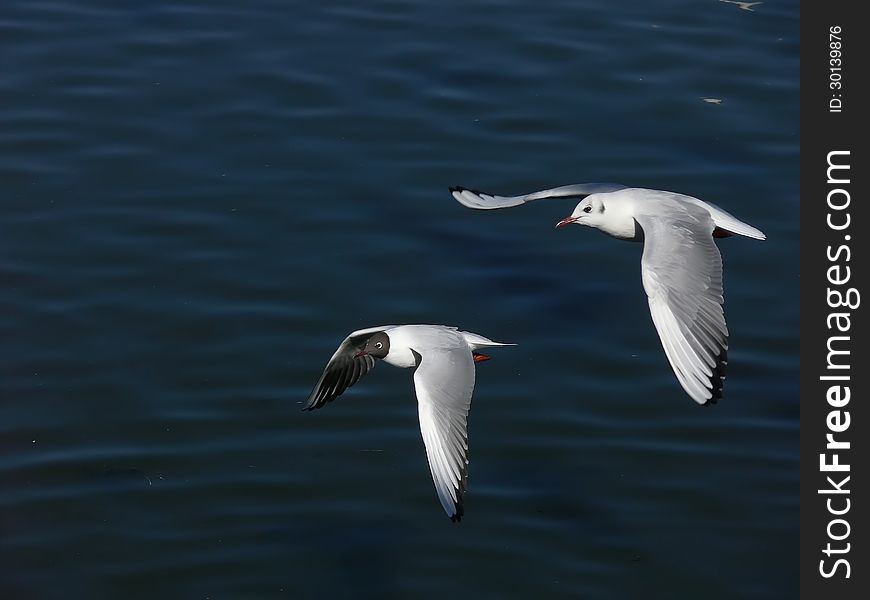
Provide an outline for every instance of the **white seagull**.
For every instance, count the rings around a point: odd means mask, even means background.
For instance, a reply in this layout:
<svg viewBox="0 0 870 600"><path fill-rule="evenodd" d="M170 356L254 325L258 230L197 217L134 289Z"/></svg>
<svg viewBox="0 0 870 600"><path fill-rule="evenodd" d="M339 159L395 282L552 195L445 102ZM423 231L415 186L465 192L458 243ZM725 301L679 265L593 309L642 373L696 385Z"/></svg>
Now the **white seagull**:
<svg viewBox="0 0 870 600"><path fill-rule="evenodd" d="M441 504L452 521L459 522L464 513L463 496L467 486L468 466L467 419L475 381L475 363L491 358L477 351L484 348L514 345L495 342L477 334L439 325L390 325L364 329L353 332L344 340L330 360L308 399L303 410L314 410L335 399L372 369L379 358L396 367L415 368L414 379L418 404L420 426L430 469Z"/></svg>
<svg viewBox="0 0 870 600"><path fill-rule="evenodd" d="M557 227L573 224L590 226L618 239L645 242L641 263L643 285L647 294L652 317L666 355L681 385L691 398L703 406L721 399L727 362L728 332L723 311L722 260L714 239L736 234L760 240L766 239L761 231L739 220L718 207L694 197L672 192L623 186L610 183L592 183L563 186L522 196L504 197L456 187L450 188L453 198L467 207L486 210L504 208L544 199L580 199L572 214L557 223Z"/></svg>

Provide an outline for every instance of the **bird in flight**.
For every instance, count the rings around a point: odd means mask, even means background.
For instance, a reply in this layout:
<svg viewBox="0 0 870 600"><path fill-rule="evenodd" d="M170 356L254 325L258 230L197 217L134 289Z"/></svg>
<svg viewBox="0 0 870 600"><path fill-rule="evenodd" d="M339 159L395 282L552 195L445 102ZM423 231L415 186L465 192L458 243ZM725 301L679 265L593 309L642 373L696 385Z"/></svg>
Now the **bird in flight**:
<svg viewBox="0 0 870 600"><path fill-rule="evenodd" d="M341 344L330 360L304 406L304 410L315 410L332 401L367 374L380 360L397 367L414 369L414 381L418 405L419 422L431 473L441 505L452 521L459 522L464 514L463 497L467 487L468 467L467 419L475 382L475 363L490 359L479 350L495 347L513 345L496 342L477 334L442 325L402 325L375 327L354 331Z"/></svg>
<svg viewBox="0 0 870 600"><path fill-rule="evenodd" d="M557 228L573 224L593 227L617 239L643 242L644 246L641 262L642 283L647 295L652 318L668 360L681 386L692 399L703 405L714 403L722 396L727 361L728 333L723 310L722 260L714 238L728 237L735 234L759 240L766 239L761 231L739 220L720 208L694 197L673 192L629 187L611 183L591 183L564 186L519 196L502 196L456 187L449 188L453 197L466 207L482 210L500 209L546 199L569 199L580 200L571 214L557 223Z"/></svg>

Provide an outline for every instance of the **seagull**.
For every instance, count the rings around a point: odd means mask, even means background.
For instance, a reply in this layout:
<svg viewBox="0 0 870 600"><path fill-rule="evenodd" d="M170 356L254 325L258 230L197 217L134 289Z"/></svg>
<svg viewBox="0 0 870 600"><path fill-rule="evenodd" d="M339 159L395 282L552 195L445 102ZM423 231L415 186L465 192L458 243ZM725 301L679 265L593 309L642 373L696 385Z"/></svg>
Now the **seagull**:
<svg viewBox="0 0 870 600"><path fill-rule="evenodd" d="M341 344L330 360L304 406L304 410L314 410L332 401L367 374L379 359L400 368L414 368L414 381L418 403L420 427L431 473L441 505L453 522L459 522L464 514L463 497L467 487L468 467L467 419L475 381L475 363L491 359L478 350L494 347L515 345L496 342L477 334L442 325L389 325L358 330L350 334Z"/></svg>
<svg viewBox="0 0 870 600"><path fill-rule="evenodd" d="M641 264L642 283L647 295L652 318L668 360L679 382L688 395L700 405L715 404L722 395L727 362L728 332L723 311L722 260L714 239L735 234L759 240L767 239L761 231L739 220L720 208L694 197L673 192L629 187L612 183L591 183L562 186L521 196L506 197L455 187L450 188L453 198L467 207L484 210L505 208L543 199L580 199L571 215L558 222L556 227L578 224L595 228L616 239L644 242Z"/></svg>

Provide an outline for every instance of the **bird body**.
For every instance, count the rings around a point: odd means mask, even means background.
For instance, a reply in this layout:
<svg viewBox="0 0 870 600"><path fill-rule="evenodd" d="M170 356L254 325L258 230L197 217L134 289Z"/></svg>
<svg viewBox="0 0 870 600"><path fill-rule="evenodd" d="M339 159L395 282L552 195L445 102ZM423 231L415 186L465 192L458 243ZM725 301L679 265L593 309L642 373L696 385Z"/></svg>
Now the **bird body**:
<svg viewBox="0 0 870 600"><path fill-rule="evenodd" d="M508 197L474 191L459 187L451 188L452 195L460 203L471 208L487 210L505 208L543 199L580 199L571 215L558 222L557 227L575 224L593 227L616 239L645 242L642 258L642 283L648 297L650 312L666 355L679 382L691 398L702 405L716 402L722 395L727 362L728 332L723 312L722 263L714 238L736 234L760 240L766 239L761 231L734 217L719 207L691 196L667 191L628 187L610 183L568 185L521 196Z"/></svg>
<svg viewBox="0 0 870 600"><path fill-rule="evenodd" d="M467 421L475 380L475 363L481 355L476 351L483 348L513 345L496 342L477 334L439 325L392 325L364 329L353 332L344 340L330 360L304 407L307 411L319 408L336 398L373 368L378 359L400 368L415 368L414 381L418 405L420 427L432 476L440 502L451 520L459 521L464 513L463 497L467 484L468 465Z"/></svg>
<svg viewBox="0 0 870 600"><path fill-rule="evenodd" d="M636 222L637 218L649 217L654 218L658 215L677 215L684 212L693 214L698 219L706 223L704 216L708 216L713 226L711 236L717 229L724 233L740 235L764 241L765 237L761 231L741 221L719 207L694 197L673 192L640 188L626 188L604 194L592 194L586 197L585 201L579 203L570 217L580 224L594 227L618 239L637 241L643 241L642 229L638 231ZM586 205L593 207L589 214L585 212ZM603 209L606 202L606 215Z"/></svg>

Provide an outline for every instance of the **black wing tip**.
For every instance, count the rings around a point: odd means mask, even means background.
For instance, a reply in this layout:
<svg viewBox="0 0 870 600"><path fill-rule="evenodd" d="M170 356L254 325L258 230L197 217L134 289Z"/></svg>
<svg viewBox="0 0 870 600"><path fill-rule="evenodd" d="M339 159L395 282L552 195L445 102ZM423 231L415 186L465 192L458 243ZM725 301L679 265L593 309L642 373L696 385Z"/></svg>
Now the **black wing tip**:
<svg viewBox="0 0 870 600"><path fill-rule="evenodd" d="M460 487L456 489L457 495L454 504L454 514L450 516L451 521L455 523L460 523L465 513L464 506L464 497L467 486L467 470L463 475Z"/></svg>
<svg viewBox="0 0 870 600"><path fill-rule="evenodd" d="M333 399L327 394L325 394L321 384L319 383L315 390L311 392L301 409L301 411L306 412L315 410L321 408Z"/></svg>
<svg viewBox="0 0 870 600"><path fill-rule="evenodd" d="M464 186L451 186L448 188L451 193L459 193L467 191L478 196L487 195L491 195L476 189L463 187Z"/></svg>
<svg viewBox="0 0 870 600"><path fill-rule="evenodd" d="M301 409L304 412L313 411L322 408L337 398L340 397L345 390L342 390L342 392L337 394L328 394L316 397L312 396Z"/></svg>
<svg viewBox="0 0 870 600"><path fill-rule="evenodd" d="M303 412L308 412L313 411L322 407L327 403L323 401L319 401L315 398L309 398L302 407L301 410Z"/></svg>
<svg viewBox="0 0 870 600"><path fill-rule="evenodd" d="M723 349L717 359L716 365L710 378L711 390L712 396L702 406L708 407L717 404L719 400L723 397L724 386L726 377L725 371L728 363L727 356L727 349Z"/></svg>
<svg viewBox="0 0 870 600"><path fill-rule="evenodd" d="M322 387L319 385L312 394L311 394L301 409L304 412L317 410L323 407L341 395L344 390L343 390L337 394L331 393L326 393Z"/></svg>

